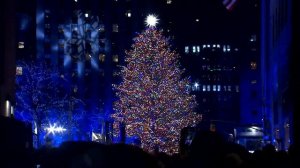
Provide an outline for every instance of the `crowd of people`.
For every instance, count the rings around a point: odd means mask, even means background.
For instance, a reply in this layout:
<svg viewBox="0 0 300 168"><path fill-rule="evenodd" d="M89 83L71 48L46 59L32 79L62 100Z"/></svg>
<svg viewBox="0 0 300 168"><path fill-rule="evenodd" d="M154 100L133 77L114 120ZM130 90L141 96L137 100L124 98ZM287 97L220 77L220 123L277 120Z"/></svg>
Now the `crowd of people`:
<svg viewBox="0 0 300 168"><path fill-rule="evenodd" d="M250 154L246 148L238 144L224 140L217 132L201 131L197 133L190 146L185 152L181 151L180 153L171 156L159 151L153 151L153 153L146 152L137 146L125 144L104 144L93 142L66 142L57 148L53 148L50 146L45 146L35 151L32 158L33 160L32 164L40 168L62 168L66 167L79 168L104 168L108 167L153 168L186 168L184 167L193 168L253 168L274 167L295 168L299 167L299 153L297 153L295 146L291 145L288 151L277 151L273 145L269 144L265 145L262 149L258 149Z"/></svg>

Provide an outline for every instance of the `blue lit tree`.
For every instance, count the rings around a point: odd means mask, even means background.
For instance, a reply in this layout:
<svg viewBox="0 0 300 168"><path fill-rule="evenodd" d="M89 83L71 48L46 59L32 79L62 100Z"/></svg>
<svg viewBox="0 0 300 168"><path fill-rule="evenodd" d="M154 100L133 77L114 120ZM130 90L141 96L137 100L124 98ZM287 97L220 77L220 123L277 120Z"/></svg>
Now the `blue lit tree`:
<svg viewBox="0 0 300 168"><path fill-rule="evenodd" d="M18 63L18 67L22 68L21 72L17 73L18 75L16 79L16 105L15 116L16 118L33 124L34 132L37 137L36 142L38 147L40 146L43 139L50 132L44 129L54 123L60 124L66 126L68 126L67 129L71 129L72 127L76 126L76 122L81 119L84 112L82 111L77 111L73 108L75 104L82 103L82 101L71 96L70 92L68 90L68 84L63 75L60 75L59 71L55 68L51 68L43 62L33 62L27 63L23 61ZM73 104L70 104L71 101Z"/></svg>

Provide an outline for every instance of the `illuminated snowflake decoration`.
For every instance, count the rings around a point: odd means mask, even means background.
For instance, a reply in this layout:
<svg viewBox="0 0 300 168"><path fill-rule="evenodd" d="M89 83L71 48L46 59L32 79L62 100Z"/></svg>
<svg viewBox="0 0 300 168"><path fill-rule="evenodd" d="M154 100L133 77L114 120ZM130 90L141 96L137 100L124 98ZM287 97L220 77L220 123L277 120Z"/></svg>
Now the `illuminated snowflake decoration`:
<svg viewBox="0 0 300 168"><path fill-rule="evenodd" d="M50 126L44 129L47 131L47 136L49 134L53 134L54 135L56 133L61 133L66 131L66 129L61 126L57 126L55 122L53 125L51 124L48 125Z"/></svg>
<svg viewBox="0 0 300 168"><path fill-rule="evenodd" d="M149 27L156 27L156 26L158 23L159 19L157 18L158 17L152 14L149 14L146 19L145 22L145 24Z"/></svg>

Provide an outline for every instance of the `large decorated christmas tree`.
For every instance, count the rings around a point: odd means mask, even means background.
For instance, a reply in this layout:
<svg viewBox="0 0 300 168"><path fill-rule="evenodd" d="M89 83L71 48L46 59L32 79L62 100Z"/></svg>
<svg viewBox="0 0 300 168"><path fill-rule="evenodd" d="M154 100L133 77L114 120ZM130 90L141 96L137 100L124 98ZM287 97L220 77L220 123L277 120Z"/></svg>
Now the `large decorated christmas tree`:
<svg viewBox="0 0 300 168"><path fill-rule="evenodd" d="M114 85L118 99L113 106L116 113L112 115L116 122L125 124L126 135L140 138L142 148L150 152L156 149L170 154L178 152L180 133L182 128L195 125L200 120L200 116L192 112L196 105L195 96L190 94L188 89L189 79L181 77L184 71L180 69L178 60L179 55L175 52L171 50L168 39L162 35L162 31L156 30L155 25L156 21L154 17L150 16L150 22L147 28L134 39L134 43L130 51L126 53L125 60L126 64L121 71L122 82L118 85Z"/></svg>

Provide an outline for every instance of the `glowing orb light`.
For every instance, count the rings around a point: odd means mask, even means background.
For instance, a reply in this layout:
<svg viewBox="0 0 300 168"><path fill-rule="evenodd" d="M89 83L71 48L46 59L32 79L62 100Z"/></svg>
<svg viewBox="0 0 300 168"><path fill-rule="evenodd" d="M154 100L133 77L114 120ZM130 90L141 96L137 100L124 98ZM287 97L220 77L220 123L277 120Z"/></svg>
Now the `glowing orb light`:
<svg viewBox="0 0 300 168"><path fill-rule="evenodd" d="M61 133L67 130L61 126L56 126L56 124L51 125L51 124L48 125L50 126L44 129L47 131L47 134L53 134L54 135L56 133Z"/></svg>
<svg viewBox="0 0 300 168"><path fill-rule="evenodd" d="M158 24L158 20L159 20L155 15L151 14L149 14L146 19L145 22L145 24L149 27L156 27L156 24Z"/></svg>

